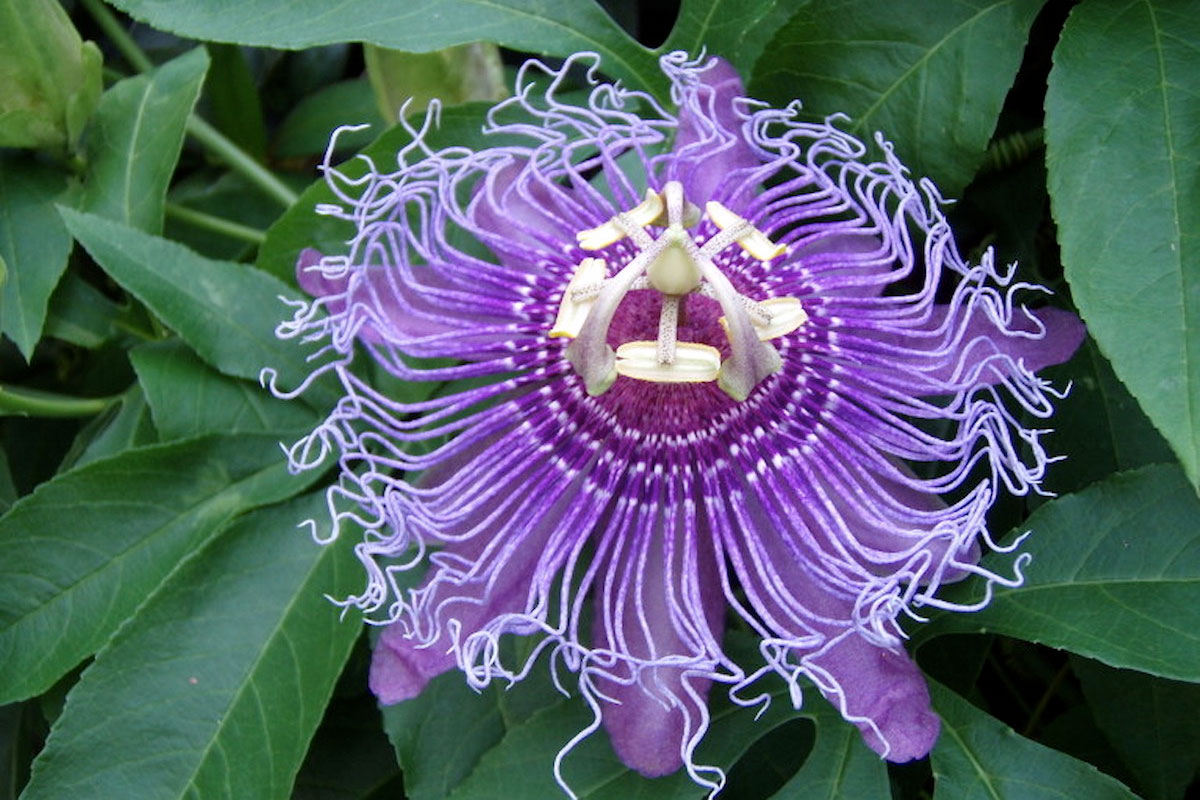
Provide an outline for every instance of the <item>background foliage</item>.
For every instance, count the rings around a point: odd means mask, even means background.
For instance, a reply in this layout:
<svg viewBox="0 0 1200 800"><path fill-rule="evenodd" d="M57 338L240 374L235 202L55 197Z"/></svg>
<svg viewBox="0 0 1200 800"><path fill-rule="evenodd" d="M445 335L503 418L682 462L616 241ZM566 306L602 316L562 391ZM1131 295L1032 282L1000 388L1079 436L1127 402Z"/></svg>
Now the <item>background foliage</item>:
<svg viewBox="0 0 1200 800"><path fill-rule="evenodd" d="M344 151L394 152L407 134L386 124L404 97L448 99L437 142L476 143L487 100L495 100L526 53L558 58L580 49L598 51L611 78L663 95L657 55L677 47L722 55L739 67L753 95L778 104L800 97L813 119L844 112L847 129L867 139L881 129L915 174L933 177L947 196L964 252L991 246L1084 317L1092 338L1050 378L1074 389L1055 418L1053 497L1001 501L991 521L994 530L1032 531L1026 584L1000 591L984 613L938 616L912 633L918 660L931 678L944 732L929 761L899 767L879 761L816 693L795 713L782 693L762 719L713 699L714 724L698 758L730 770L725 798L1195 798L1200 757L1200 132L1200 7L1191 0L808 0L684 0L677 10L635 0L298 0L113 0L0 0L0 444L0 798L125 797L478 798L555 796L550 760L588 715L579 699L557 696L544 677L474 695L456 674L440 677L421 698L379 712L364 687L368 645L360 624L323 600L357 590L360 578L347 541L317 548L297 522L323 513L319 477L288 477L277 445L307 430L337 395L327 386L285 404L258 388L258 370L269 363L293 386L306 371L303 352L271 334L285 298L298 297L292 267L302 247L335 247L347 231L312 212L326 191L314 169L335 124L373 122L372 131L343 138ZM683 775L648 782L620 765L602 737L593 737L566 763L566 775L584 798L695 798L700 791ZM964 600L981 590L971 583L954 588Z"/></svg>

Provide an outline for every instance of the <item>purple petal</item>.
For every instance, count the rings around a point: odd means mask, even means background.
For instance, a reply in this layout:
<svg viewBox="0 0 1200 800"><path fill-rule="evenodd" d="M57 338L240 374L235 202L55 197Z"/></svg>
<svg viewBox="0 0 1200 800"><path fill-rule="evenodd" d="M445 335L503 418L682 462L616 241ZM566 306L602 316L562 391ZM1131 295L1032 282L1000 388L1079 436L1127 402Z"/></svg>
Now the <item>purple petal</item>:
<svg viewBox="0 0 1200 800"><path fill-rule="evenodd" d="M861 731L867 745L891 762L904 762L926 757L938 738L941 723L933 711L925 680L918 668L902 649L889 650L868 642L859 635L851 632L829 649L808 661L832 681L821 688L822 692Z"/></svg>
<svg viewBox="0 0 1200 800"><path fill-rule="evenodd" d="M728 62L718 58L699 74L699 87L695 94L686 98L680 110L679 125L674 147L673 177L683 184L686 196L701 205L709 199L729 196L728 191L718 191L718 187L740 170L754 169L761 163L741 134L743 121L735 104L744 97L744 87L736 71Z"/></svg>
<svg viewBox="0 0 1200 800"><path fill-rule="evenodd" d="M706 530L697 537L693 528L691 536L673 536L669 545L663 541L667 536L635 535L641 541L605 572L618 571L617 585L629 592L624 603L598 590L596 596L595 646L646 660L672 658L694 662L706 659L706 653L719 650L723 626L724 594ZM603 722L615 752L625 765L650 778L673 773L682 766L689 741L708 717L704 705L712 680L696 674L685 677L684 666L647 667L637 672L620 663L613 671L620 680L597 679L597 689L613 702L603 704ZM669 566L663 551L667 546L675 552ZM700 615L692 601L699 594Z"/></svg>

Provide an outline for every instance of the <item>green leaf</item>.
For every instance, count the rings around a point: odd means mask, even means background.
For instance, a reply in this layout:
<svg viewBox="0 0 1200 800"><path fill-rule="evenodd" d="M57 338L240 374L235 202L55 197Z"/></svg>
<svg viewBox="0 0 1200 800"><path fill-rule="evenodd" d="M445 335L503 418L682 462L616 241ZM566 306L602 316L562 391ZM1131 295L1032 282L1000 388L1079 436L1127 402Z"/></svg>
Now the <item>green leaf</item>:
<svg viewBox="0 0 1200 800"><path fill-rule="evenodd" d="M275 437L242 435L226 437L217 436L129 451L60 475L20 500L0 521L0 661L6 665L0 677L0 704L38 694L87 656L95 652L177 565L231 518L241 511L288 497L304 485L304 480L288 475Z"/></svg>
<svg viewBox="0 0 1200 800"><path fill-rule="evenodd" d="M245 151L259 161L264 161L266 154L266 128L257 86L241 47L210 43L206 45L212 59L212 66L209 71L206 84L212 122L214 126Z"/></svg>
<svg viewBox="0 0 1200 800"><path fill-rule="evenodd" d="M138 346L130 352L130 358L149 402L155 425L164 441L212 433L269 433L281 435L296 435L309 432L319 422L311 408L300 403L279 400L258 385L219 374L206 366L192 350L177 339Z"/></svg>
<svg viewBox="0 0 1200 800"><path fill-rule="evenodd" d="M1200 486L1200 324L1200 182L1199 93L1195 89L1195 75L1200 72L1200 18L1191 4L1156 0L1090 0L1074 9L1057 47L1046 102L1046 142L1050 192L1066 273L1075 300L1092 334L1121 378L1174 449L1194 485Z"/></svg>
<svg viewBox="0 0 1200 800"><path fill-rule="evenodd" d="M66 266L72 245L70 235L54 211L54 201L67 185L62 174L46 166L32 162L5 160L0 162L0 258L7 266L7 277L0 295L0 332L11 338L28 361L41 336L49 299Z"/></svg>
<svg viewBox="0 0 1200 800"><path fill-rule="evenodd" d="M989 632L1003 634L1085 655L1113 666L1131 668L1166 677L1200 681L1200 604L1195 602L1200 584L1200 502L1177 465L1156 465L1116 475L1081 492L1042 505L1021 528L1033 532L1021 549L1033 558L1025 570L1025 583L1017 588L998 587L990 604L978 613L944 613L914 631L914 642L923 642L941 633ZM980 597L979 584L973 583L945 593L947 598L966 603ZM983 559L983 565L1003 574L1011 573L1012 555L992 554Z"/></svg>
<svg viewBox="0 0 1200 800"><path fill-rule="evenodd" d="M116 455L131 448L156 443L158 438L142 388L135 382L106 410L89 421L79 432L59 467L60 472L83 466L94 461Z"/></svg>
<svg viewBox="0 0 1200 800"><path fill-rule="evenodd" d="M861 743L861 737L810 687L802 711L792 709L783 683L771 677L772 687L764 689L773 701L759 717L759 707L744 708L732 704L718 688L710 698L711 725L698 749L695 762L728 770L759 738L792 719L809 718L817 724L817 742L803 768L773 797L783 800L802 797L851 798L886 796L887 772L883 762ZM483 756L475 770L449 795L453 800L473 800L496 797L529 798L552 797L561 792L554 780L553 763L557 751L592 721L592 713L577 696L542 709L509 729L500 743ZM614 754L602 729L579 744L563 761L563 777L580 798L652 798L656 800L690 800L704 794L684 770L659 779L648 779L629 769Z"/></svg>
<svg viewBox="0 0 1200 800"><path fill-rule="evenodd" d="M72 147L96 105L101 91L101 54L93 43L82 41L58 0L0 0L0 29L6 33L0 40L0 103L0 147Z"/></svg>
<svg viewBox="0 0 1200 800"><path fill-rule="evenodd" d="M339 150L355 150L366 147L387 125L380 115L371 84L363 78L335 83L300 100L284 119L276 133L272 148L274 154L281 158L319 154L324 152L334 129L343 124L368 124L373 128L348 134L338 138Z"/></svg>
<svg viewBox="0 0 1200 800"><path fill-rule="evenodd" d="M236 172L224 172L215 177L209 173L196 173L174 183L168 195L168 209L173 205L181 206L255 229L264 231L280 216L276 204L264 203L262 191ZM174 217L169 209L164 228L164 237L178 242L206 257L240 262L254 253L254 246L245 240L224 235L216 235L208 228Z"/></svg>
<svg viewBox="0 0 1200 800"><path fill-rule="evenodd" d="M88 349L98 348L114 336L126 310L111 300L100 291L72 271L66 271L50 299L43 334L49 337L54 337Z"/></svg>
<svg viewBox="0 0 1200 800"><path fill-rule="evenodd" d="M771 800L859 800L863 798L889 798L887 764L864 744L860 732L846 721L824 700L814 697L804 712L817 723L817 741L800 770L773 796Z"/></svg>
<svg viewBox="0 0 1200 800"><path fill-rule="evenodd" d="M407 102L408 114L423 113L432 99L440 99L444 105L457 105L472 101L497 101L507 96L505 78L498 48L493 44L473 43L426 53L414 53L364 45L364 55L368 75L382 118L395 121Z"/></svg>
<svg viewBox="0 0 1200 800"><path fill-rule="evenodd" d="M1021 737L1001 722L981 711L949 690L935 683L930 686L935 708L942 720L942 731L931 757L936 783L934 800L1069 800L1085 797L1089 800L1137 800L1135 795L1118 781L1098 771L1091 765Z"/></svg>
<svg viewBox="0 0 1200 800"><path fill-rule="evenodd" d="M201 4L175 3L158 0L117 0L116 6L153 27L198 39L289 49L349 41L359 41L411 52L428 52L475 41L488 41L516 50L562 57L581 51L595 51L603 57L603 70L634 88L664 90L667 86L653 53L637 44L592 0L412 0L400 6L389 0L348 0L332 7L324 0L299 0L282 6L273 0L222 0Z"/></svg>
<svg viewBox="0 0 1200 800"><path fill-rule="evenodd" d="M956 0L952 2L908 4L900 14L891 0L840 0L806 5L775 35L758 61L749 94L781 105L797 98L803 101L806 119L818 121L839 112L852 119L843 128L864 140L873 140L876 130L895 143L897 155L917 176L931 176L947 196L957 196L975 174L994 131L998 115L1020 65L1028 33L1043 0Z"/></svg>
<svg viewBox="0 0 1200 800"><path fill-rule="evenodd" d="M497 689L493 686L481 693L471 690L461 672L454 670L432 680L419 696L411 700L382 708L385 731L392 743L403 771L406 796L414 800L435 800L443 798L471 772L484 754L496 746L504 736L505 730Z"/></svg>
<svg viewBox="0 0 1200 800"><path fill-rule="evenodd" d="M64 712L35 763L25 800L74 796L149 798L218 797L287 798L310 741L361 626L355 614L344 619L324 594L343 595L356 589L361 576L352 550L345 542L321 548L295 526L299 520L324 514L325 496L319 493L242 517L199 554L187 561L98 655L69 696Z"/></svg>
<svg viewBox="0 0 1200 800"><path fill-rule="evenodd" d="M18 499L17 491L11 473L7 453L0 447L0 514L6 513Z"/></svg>
<svg viewBox="0 0 1200 800"><path fill-rule="evenodd" d="M1072 664L1097 724L1138 780L1142 795L1149 800L1173 800L1184 797L1188 785L1200 767L1200 686L1152 677L1139 672L1113 669L1086 659L1073 659Z"/></svg>
<svg viewBox="0 0 1200 800"><path fill-rule="evenodd" d="M1069 454L1067 458L1049 469L1044 489L1058 495L1078 490L1104 478L1113 472L1133 469L1153 463L1173 463L1175 459L1169 447L1100 353L1093 340L1089 338L1080 347L1069 363L1044 370L1039 374L1057 386L1072 386L1068 396L1056 404L1052 435L1046 439L1049 452Z"/></svg>
<svg viewBox="0 0 1200 800"><path fill-rule="evenodd" d="M740 73L744 81L749 82L753 68L774 34L807 0L683 0L676 22L666 42L657 51L661 53L683 50L696 57L703 51L712 56L719 56L730 62Z"/></svg>
<svg viewBox="0 0 1200 800"><path fill-rule="evenodd" d="M78 209L118 221L150 233L161 233L166 194L181 151L187 121L197 100L210 61L203 48L196 48L148 73L122 80L103 94L87 138L88 170Z"/></svg>
<svg viewBox="0 0 1200 800"><path fill-rule="evenodd" d="M96 216L59 208L70 230L107 273L180 335L204 360L225 374L257 381L261 370L268 367L277 371L282 387L297 387L311 371L302 347L295 342L278 340L273 333L277 323L291 314L280 298L299 300L297 292L258 270L243 264L207 259L175 243ZM306 395L321 405L333 405L339 394L329 381L318 381Z"/></svg>

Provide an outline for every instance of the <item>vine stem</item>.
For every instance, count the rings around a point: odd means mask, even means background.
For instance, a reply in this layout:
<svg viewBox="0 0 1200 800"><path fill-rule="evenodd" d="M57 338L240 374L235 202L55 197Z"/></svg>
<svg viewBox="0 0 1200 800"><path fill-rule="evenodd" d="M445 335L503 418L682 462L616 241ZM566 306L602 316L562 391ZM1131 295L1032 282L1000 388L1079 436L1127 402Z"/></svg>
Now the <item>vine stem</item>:
<svg viewBox="0 0 1200 800"><path fill-rule="evenodd" d="M167 216L188 224L231 238L250 243L260 245L267 239L264 231L178 204L169 202L165 205L165 211Z"/></svg>
<svg viewBox="0 0 1200 800"><path fill-rule="evenodd" d="M98 398L82 398L37 390L21 388L0 384L0 414L12 416L24 416L66 418L93 416L103 411L119 398L115 396Z"/></svg>
<svg viewBox="0 0 1200 800"><path fill-rule="evenodd" d="M298 195L290 188L222 133L194 113L189 116L186 129L189 135L215 156L284 206L289 207L298 200ZM107 6L99 0L79 0L117 49L134 68L142 73L154 68L154 64L119 22Z"/></svg>

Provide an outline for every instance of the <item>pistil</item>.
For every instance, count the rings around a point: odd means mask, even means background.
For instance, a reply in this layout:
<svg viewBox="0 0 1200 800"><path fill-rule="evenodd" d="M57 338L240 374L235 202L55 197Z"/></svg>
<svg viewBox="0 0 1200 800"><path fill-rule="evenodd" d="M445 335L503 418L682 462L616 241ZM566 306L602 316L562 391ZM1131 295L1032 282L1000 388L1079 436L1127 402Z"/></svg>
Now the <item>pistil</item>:
<svg viewBox="0 0 1200 800"><path fill-rule="evenodd" d="M640 205L576 236L582 250L600 250L628 237L640 252L611 278L604 279L604 262L597 258L583 259L565 290L551 336L574 337L565 354L593 396L606 392L618 375L654 382L717 382L720 388L736 400L744 400L758 383L781 368L780 356L768 340L790 333L807 319L802 307L796 298L784 297L758 302L740 295L713 259L735 243L753 257L765 261L783 254L787 248L775 244L748 221L713 200L704 209L719 232L699 246L686 230L700 222L700 209L688 201L679 182L668 182L660 194L649 189ZM614 353L605 341L615 313L623 298L634 288L652 288L663 296L656 342L626 342ZM707 344L678 341L680 302L689 293L701 293L718 301L725 316L720 319L729 341L731 356L721 362L719 350ZM655 238L646 226L666 228Z"/></svg>

